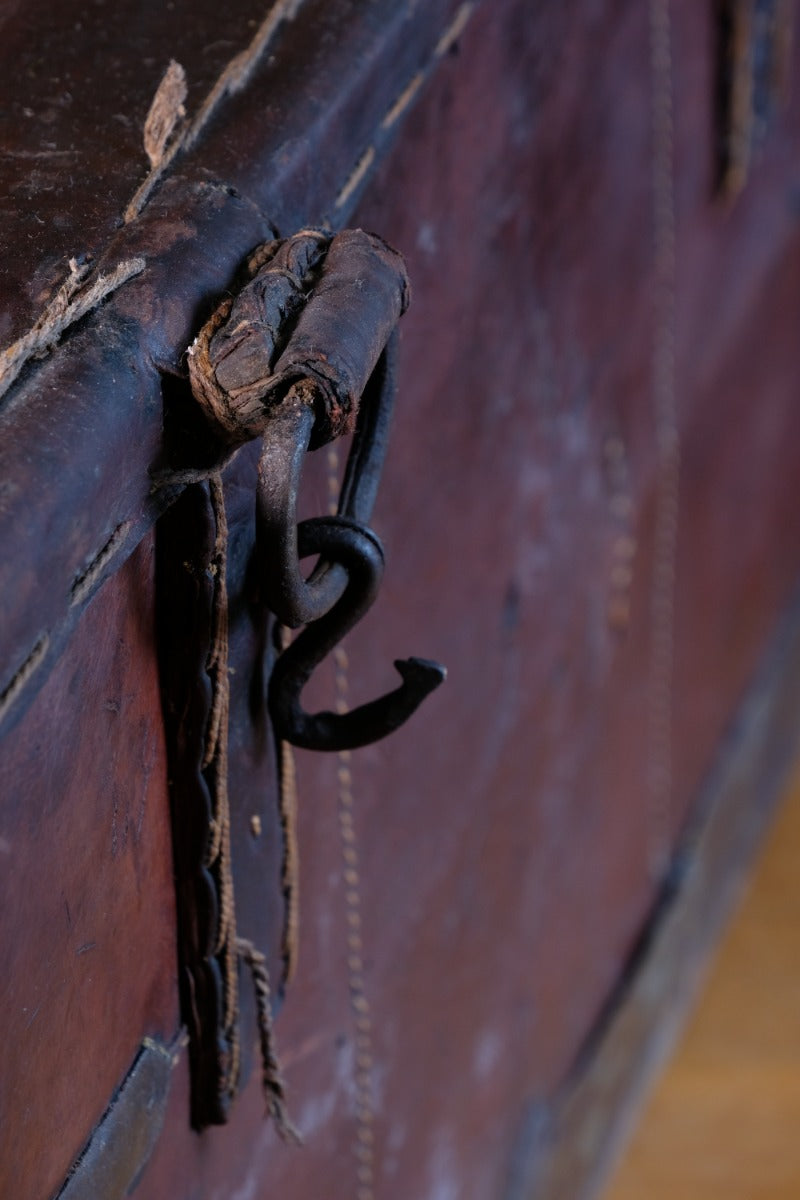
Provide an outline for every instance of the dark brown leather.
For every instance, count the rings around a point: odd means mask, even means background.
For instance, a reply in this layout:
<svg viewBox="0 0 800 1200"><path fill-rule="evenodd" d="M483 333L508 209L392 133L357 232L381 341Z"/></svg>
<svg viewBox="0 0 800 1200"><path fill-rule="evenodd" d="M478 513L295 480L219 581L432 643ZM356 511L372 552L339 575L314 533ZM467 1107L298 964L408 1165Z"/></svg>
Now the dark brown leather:
<svg viewBox="0 0 800 1200"><path fill-rule="evenodd" d="M315 417L310 449L354 431L360 399L389 338L408 303L409 284L402 257L376 235L359 230L345 230L333 236L317 231L304 231L281 242L272 242L255 252L252 274L235 296L222 302L189 350L188 363L193 393L223 442L242 442L265 433L270 411L279 405L290 387L303 381L309 386Z"/></svg>
<svg viewBox="0 0 800 1200"><path fill-rule="evenodd" d="M218 937L220 925L220 865L209 866L208 853L217 782L213 765L203 766L213 697L208 662L212 646L216 527L205 484L188 487L159 524L159 631L162 691L168 748L178 915L180 982L183 1018L188 1028L193 1078L191 1117L194 1127L227 1120L239 1084L250 1076L256 1035L252 990L245 972L238 983L240 1019L226 1029L224 999L227 964ZM283 837L277 795L276 747L267 718L265 684L274 654L268 620L254 572L253 555L257 446L244 449L224 490L229 534L226 577L228 601L229 669L232 683L227 778L231 817L233 875L237 933L267 953L277 1003L280 999L283 977L284 898L282 885ZM235 1038L242 1054L241 1072L230 1073L231 1040Z"/></svg>
<svg viewBox="0 0 800 1200"><path fill-rule="evenodd" d="M166 764L153 625L154 561L152 538L148 537L103 590L13 736L0 742L0 779L2 783L2 870L0 874L0 993L4 1010L0 1102L0 1195L34 1199L54 1195L127 1072L145 1034L172 1042L179 1022L175 966L175 893L171 860Z"/></svg>

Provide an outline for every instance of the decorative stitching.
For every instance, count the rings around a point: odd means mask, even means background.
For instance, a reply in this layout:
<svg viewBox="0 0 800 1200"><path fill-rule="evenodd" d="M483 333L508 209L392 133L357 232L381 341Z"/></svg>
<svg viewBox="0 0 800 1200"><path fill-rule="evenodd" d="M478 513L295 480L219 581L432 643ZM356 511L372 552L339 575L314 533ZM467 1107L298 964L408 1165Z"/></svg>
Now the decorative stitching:
<svg viewBox="0 0 800 1200"><path fill-rule="evenodd" d="M657 454L657 481L651 609L652 650L650 663L648 740L649 863L652 880L660 881L669 861L672 836L673 737L672 714L674 663L674 617L680 481L680 442L675 386L675 297L676 251L674 186L674 146L670 0L651 0L649 9L651 49L653 158L652 163L654 262L654 335L651 390Z"/></svg>
<svg viewBox="0 0 800 1200"><path fill-rule="evenodd" d="M284 20L292 20L301 6L303 0L278 0L270 8L246 49L235 56L226 66L203 101L194 118L173 141L160 160L154 163L150 172L136 190L124 211L123 218L125 224L129 224L138 217L158 182L179 153L192 148L224 99L243 89L277 30Z"/></svg>
<svg viewBox="0 0 800 1200"><path fill-rule="evenodd" d="M359 861L353 817L354 800L350 750L338 752L337 782L338 786L338 814L343 862L347 932L347 959L349 994L355 1032L355 1058L356 1140L353 1151L356 1160L357 1200L374 1200L374 1111L372 1078L373 1058L371 1008L367 997L363 972L363 948ZM340 646L334 650L336 696L336 712L348 712L349 662L346 651ZM330 445L328 451L328 477L329 511L333 516L337 511L340 459L337 445Z"/></svg>
<svg viewBox="0 0 800 1200"><path fill-rule="evenodd" d="M44 659L49 645L49 638L48 634L42 634L25 660L0 695L0 722L4 718L30 679Z"/></svg>
<svg viewBox="0 0 800 1200"><path fill-rule="evenodd" d="M144 269L146 261L141 256L121 262L110 274L100 275L86 291L81 289L90 268L87 261L73 258L69 262L70 274L45 307L30 330L0 353L0 397L7 391L30 359L44 354L54 347L64 332L119 287Z"/></svg>
<svg viewBox="0 0 800 1200"><path fill-rule="evenodd" d="M477 0L469 0L460 7L451 23L440 37L427 64L415 73L390 106L378 125L378 132L386 134L410 105L420 89L433 65L450 51L465 29L477 5ZM341 209L352 197L376 160L379 139L374 136L372 142L364 150L334 201L334 210ZM334 224L329 219L326 224Z"/></svg>
<svg viewBox="0 0 800 1200"><path fill-rule="evenodd" d="M369 146L362 156L335 200L335 209L343 206L354 192L369 170L376 158L376 151L374 146Z"/></svg>
<svg viewBox="0 0 800 1200"><path fill-rule="evenodd" d="M81 603L92 590L108 564L124 543L130 530L133 525L133 521L129 520L118 525L100 551L94 556L86 570L76 577L70 592L70 604L74 606Z"/></svg>

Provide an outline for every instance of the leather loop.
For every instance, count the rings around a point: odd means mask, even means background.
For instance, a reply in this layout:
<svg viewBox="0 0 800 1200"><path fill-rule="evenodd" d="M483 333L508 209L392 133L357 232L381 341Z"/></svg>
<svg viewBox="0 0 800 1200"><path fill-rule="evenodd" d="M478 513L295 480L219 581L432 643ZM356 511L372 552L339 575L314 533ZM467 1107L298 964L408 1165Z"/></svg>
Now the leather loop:
<svg viewBox="0 0 800 1200"><path fill-rule="evenodd" d="M309 446L313 449L354 430L360 397L397 322L409 303L409 283L402 257L376 235L350 229L333 236L325 231L304 230L285 240L265 244L249 259L249 280L235 298L223 300L188 351L189 372L194 395L226 443L237 444L263 434L274 412L297 383L305 383L315 419Z"/></svg>

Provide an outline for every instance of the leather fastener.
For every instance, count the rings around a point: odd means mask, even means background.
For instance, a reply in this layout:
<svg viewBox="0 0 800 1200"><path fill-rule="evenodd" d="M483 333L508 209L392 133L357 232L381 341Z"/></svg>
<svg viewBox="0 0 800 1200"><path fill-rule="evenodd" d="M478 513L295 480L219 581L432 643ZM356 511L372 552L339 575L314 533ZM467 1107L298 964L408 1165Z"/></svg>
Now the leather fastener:
<svg viewBox="0 0 800 1200"><path fill-rule="evenodd" d="M255 437L263 437L257 500L257 521L263 593L268 607L286 627L307 626L277 660L270 684L270 712L278 735L296 745L319 750L345 750L377 740L402 724L445 677L445 669L431 660L412 658L394 663L403 681L397 689L346 714L304 712L300 693L316 666L354 626L376 597L384 565L383 546L368 526L385 456L394 396L394 349L396 324L409 303L408 276L401 256L376 235L353 229L335 235L319 230L305 230L287 239L270 242L254 253L248 264L249 279L236 297L224 299L188 351L192 391L221 437L232 448ZM297 523L297 500L304 454L346 433L354 433L338 514ZM300 568L300 559L316 553L319 560L307 579Z"/></svg>

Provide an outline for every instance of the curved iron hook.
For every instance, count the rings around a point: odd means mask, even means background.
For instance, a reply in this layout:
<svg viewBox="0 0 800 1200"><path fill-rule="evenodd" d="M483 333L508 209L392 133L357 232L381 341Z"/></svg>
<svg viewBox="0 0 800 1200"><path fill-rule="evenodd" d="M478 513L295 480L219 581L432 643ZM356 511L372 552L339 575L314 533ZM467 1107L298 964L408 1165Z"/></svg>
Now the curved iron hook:
<svg viewBox="0 0 800 1200"><path fill-rule="evenodd" d="M403 682L398 688L345 714L324 711L310 715L301 708L300 695L315 668L365 614L378 593L385 559L380 541L372 531L344 516L308 519L296 527L299 558L318 554L346 569L346 586L333 608L305 628L274 664L269 686L269 709L278 736L302 748L332 751L353 749L380 739L404 723L424 700L446 677L446 669L433 661L417 658L394 661Z"/></svg>
<svg viewBox="0 0 800 1200"><path fill-rule="evenodd" d="M341 563L324 558L306 579L299 567L297 504L303 462L314 429L315 415L309 387L301 381L292 388L271 419L259 462L256 517L258 561L263 564L262 591L267 605L284 625L293 628L316 621L331 609L344 592L348 579ZM397 335L394 331L382 353L364 391L340 495L338 515L364 525L370 520L384 463L394 401L395 362Z"/></svg>

